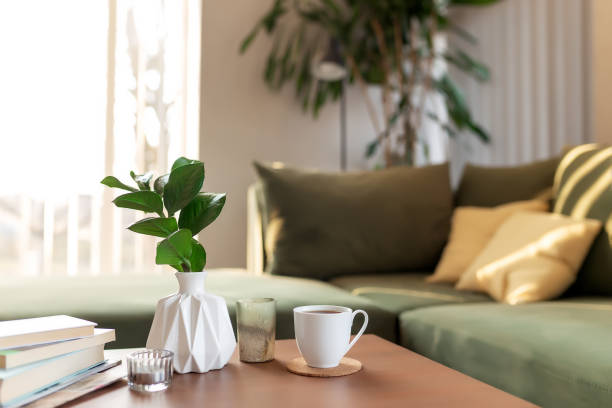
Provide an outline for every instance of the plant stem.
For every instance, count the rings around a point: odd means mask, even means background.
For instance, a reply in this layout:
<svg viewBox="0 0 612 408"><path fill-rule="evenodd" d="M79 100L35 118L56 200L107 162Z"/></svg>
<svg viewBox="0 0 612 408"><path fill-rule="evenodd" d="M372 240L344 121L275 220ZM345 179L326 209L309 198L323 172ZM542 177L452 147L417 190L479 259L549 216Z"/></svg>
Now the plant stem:
<svg viewBox="0 0 612 408"><path fill-rule="evenodd" d="M395 50L395 56L397 68L399 85L400 90L400 94L403 94L403 90L405 83L405 77L403 69L403 42L401 30L401 25L396 15L393 19L393 27Z"/></svg>
<svg viewBox="0 0 612 408"><path fill-rule="evenodd" d="M405 151L406 149L405 155L406 161L409 166L413 166L415 163L415 155L416 135L416 131L411 122L409 115L404 117Z"/></svg>
<svg viewBox="0 0 612 408"><path fill-rule="evenodd" d="M384 85L382 95L382 102L384 113L386 120L386 124L385 129L383 133L384 141L384 153L385 167L390 168L392 165L392 159L390 130L390 118L392 114L391 103L391 95L389 87L385 86Z"/></svg>
<svg viewBox="0 0 612 408"><path fill-rule="evenodd" d="M435 55L435 37L437 33L437 21L435 13L432 10L432 14L429 20L430 24L430 32L432 48L425 62L425 74L423 84L423 88L420 94L420 101L417 107L416 116L416 122L415 127L418 129L421 123L426 101L426 97L431 89L432 81L432 68Z"/></svg>
<svg viewBox="0 0 612 408"><path fill-rule="evenodd" d="M417 47L418 37L418 31L417 22L413 19L409 20L410 26L410 40L409 44L410 48L409 54L410 56L411 72L410 79L408 85L408 93L411 94L414 90L417 77L417 72L419 63L418 58L418 51Z"/></svg>
<svg viewBox="0 0 612 408"><path fill-rule="evenodd" d="M404 45L400 22L396 15L393 19L393 27L395 50L395 55L399 80L400 99L405 100L406 107L402 113L403 123L404 142L406 151L405 154L406 163L411 166L415 164L414 151L414 147L415 133L411 121L413 106L406 76L403 69L404 55L403 51ZM411 79L415 78L415 70L413 70ZM412 53L413 58L418 54Z"/></svg>
<svg viewBox="0 0 612 408"><path fill-rule="evenodd" d="M389 168L392 164L391 142L390 135L390 123L389 125L393 110L391 106L391 92L392 88L390 83L391 77L391 68L389 62L389 55L385 41L383 28L377 18L373 18L370 23L375 35L378 47L381 54L381 63L383 71L383 80L382 101L385 118L385 129L383 133L385 139L384 142L384 152L385 166Z"/></svg>
<svg viewBox="0 0 612 408"><path fill-rule="evenodd" d="M378 118L372 103L371 97L368 91L367 85L360 72L358 68L352 55L347 53L345 56L353 75L357 82L359 86L366 103L366 107L376 135L379 139L381 136L381 128L379 123Z"/></svg>

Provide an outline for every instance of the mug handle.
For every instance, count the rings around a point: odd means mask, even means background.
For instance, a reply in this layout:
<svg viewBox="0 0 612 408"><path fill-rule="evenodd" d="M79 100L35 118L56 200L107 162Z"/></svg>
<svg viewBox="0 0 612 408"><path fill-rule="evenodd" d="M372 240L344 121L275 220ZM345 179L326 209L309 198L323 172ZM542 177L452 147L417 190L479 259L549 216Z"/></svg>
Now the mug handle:
<svg viewBox="0 0 612 408"><path fill-rule="evenodd" d="M353 322L356 315L360 313L363 314L364 318L364 322L361 328L357 334L354 338L349 344L345 352L345 354L351 349L364 332L367 326L368 322L368 315L365 311L361 310L355 310L352 314L351 324L351 328Z"/></svg>

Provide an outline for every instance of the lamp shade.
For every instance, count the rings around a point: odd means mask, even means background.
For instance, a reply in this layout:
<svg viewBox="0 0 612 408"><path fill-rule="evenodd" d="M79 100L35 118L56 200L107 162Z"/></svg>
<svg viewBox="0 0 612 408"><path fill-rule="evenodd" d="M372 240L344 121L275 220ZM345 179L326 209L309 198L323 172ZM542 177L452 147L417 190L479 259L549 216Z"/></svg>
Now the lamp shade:
<svg viewBox="0 0 612 408"><path fill-rule="evenodd" d="M312 69L312 73L315 78L325 81L336 81L344 79L347 76L348 72L345 66L340 50L340 46L337 40L331 38L329 44L328 48L322 59L314 63Z"/></svg>

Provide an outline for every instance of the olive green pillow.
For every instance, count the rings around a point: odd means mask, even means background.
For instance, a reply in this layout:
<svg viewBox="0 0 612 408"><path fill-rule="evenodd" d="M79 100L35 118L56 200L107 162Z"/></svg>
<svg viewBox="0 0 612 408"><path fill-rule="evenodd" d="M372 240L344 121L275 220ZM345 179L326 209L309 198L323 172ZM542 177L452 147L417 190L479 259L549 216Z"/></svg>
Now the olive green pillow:
<svg viewBox="0 0 612 408"><path fill-rule="evenodd" d="M265 207L263 217L265 228L266 271L273 274L325 279L344 274L433 269L448 237L452 206L448 164L417 168L401 167L369 172L329 173L283 168L274 168L256 163L255 167L263 187Z"/></svg>
<svg viewBox="0 0 612 408"><path fill-rule="evenodd" d="M455 206L468 206L493 207L511 202L529 200L538 197L552 187L555 171L559 162L559 158L554 158L525 165L510 167L490 167L467 164L464 169L460 184L455 195Z"/></svg>
<svg viewBox="0 0 612 408"><path fill-rule="evenodd" d="M603 147L592 144L575 147L563 156L555 176L555 183L554 187L555 195L554 212L566 215L579 219L589 218L599 220L604 224L602 230L596 238L584 262L574 285L570 290L574 293L589 294L612 295L612 147Z"/></svg>

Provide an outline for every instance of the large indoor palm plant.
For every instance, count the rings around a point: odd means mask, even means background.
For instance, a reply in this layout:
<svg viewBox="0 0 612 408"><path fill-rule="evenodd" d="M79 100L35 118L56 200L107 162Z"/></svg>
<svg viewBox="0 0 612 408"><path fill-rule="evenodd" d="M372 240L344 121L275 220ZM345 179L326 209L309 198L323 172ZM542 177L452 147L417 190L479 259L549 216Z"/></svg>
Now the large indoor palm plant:
<svg viewBox="0 0 612 408"><path fill-rule="evenodd" d="M460 49L447 49L443 34L451 30L470 42L477 40L472 36L452 23L448 9L454 5L488 5L498 0L274 0L272 7L267 11L245 38L241 46L241 52L245 52L261 30L275 37L264 70L264 79L270 87L278 89L290 81L294 83L296 95L305 110L310 110L315 116L328 101L337 99L342 91L342 81L321 81L316 79L315 68L329 53L336 53L349 72L349 80L358 84L366 101L375 136L366 149L366 156L373 156L381 147L384 165L414 164L419 140L426 140L426 135L419 134L423 120L434 120L452 138L466 129L487 143L489 136L473 119L462 93L448 73L445 64L451 64L482 82L489 78L488 68ZM381 109L377 110L369 91L369 86L381 87ZM445 111L433 109L427 101L434 95L439 95L444 103ZM378 111L383 111L383 118L379 117Z"/></svg>

